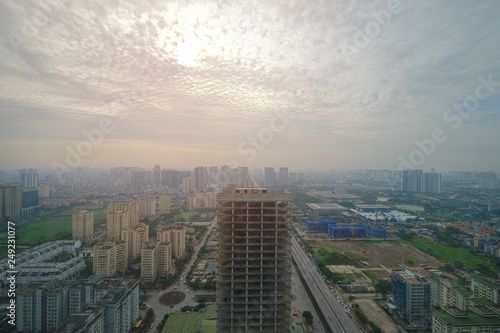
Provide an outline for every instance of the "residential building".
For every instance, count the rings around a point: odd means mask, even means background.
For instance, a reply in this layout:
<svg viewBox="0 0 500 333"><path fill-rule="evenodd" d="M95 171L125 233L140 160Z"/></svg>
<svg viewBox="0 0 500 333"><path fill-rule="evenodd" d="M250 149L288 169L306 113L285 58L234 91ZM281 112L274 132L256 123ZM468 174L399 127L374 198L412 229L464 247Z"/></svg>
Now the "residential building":
<svg viewBox="0 0 500 333"><path fill-rule="evenodd" d="M18 186L6 185L0 185L0 218L16 218L20 217L21 210L22 206L22 190Z"/></svg>
<svg viewBox="0 0 500 333"><path fill-rule="evenodd" d="M171 211L171 204L170 206L171 197L168 195L161 195L159 198L159 214L169 214Z"/></svg>
<svg viewBox="0 0 500 333"><path fill-rule="evenodd" d="M139 196L139 216L142 217L151 217L156 215L156 198L153 196L144 195L144 194Z"/></svg>
<svg viewBox="0 0 500 333"><path fill-rule="evenodd" d="M34 283L20 287L16 296L17 313L16 327L19 332L54 332L61 333L65 332L82 333L125 333L131 331L133 324L139 319L139 280L105 279L101 276L95 276L89 280L71 282L55 280L44 283Z"/></svg>
<svg viewBox="0 0 500 333"><path fill-rule="evenodd" d="M128 255L127 244L125 241L106 241L106 242L97 244L93 248L93 275L102 275L106 277L112 277L117 272L125 272L127 268Z"/></svg>
<svg viewBox="0 0 500 333"><path fill-rule="evenodd" d="M187 206L189 210L193 210L202 208L204 203L204 197L205 197L203 193L194 193L196 194L189 195L187 198Z"/></svg>
<svg viewBox="0 0 500 333"><path fill-rule="evenodd" d="M400 171L400 190L406 192L433 193L441 193L441 174L437 173L425 173L420 169L416 169L414 170L404 170Z"/></svg>
<svg viewBox="0 0 500 333"><path fill-rule="evenodd" d="M50 186L43 184L39 185L38 184L39 198L40 201L48 199L50 196Z"/></svg>
<svg viewBox="0 0 500 333"><path fill-rule="evenodd" d="M143 223L139 223L136 227L125 227L121 229L121 239L127 243L128 254L128 258L133 259L137 258L141 255L141 251L144 243L148 241L149 237L149 226Z"/></svg>
<svg viewBox="0 0 500 333"><path fill-rule="evenodd" d="M50 268L55 268L43 279L48 280L50 275L53 278L58 277L62 279L70 277L76 272L78 272L79 263L77 262L73 265L74 262L65 263L50 263L46 262L63 253L75 254L77 249L81 247L81 241L66 240L64 241L57 241L47 242L16 254L16 268L18 272L18 276L22 276L24 272L37 276L48 272L43 270ZM6 281L10 267L9 258L0 259L0 281ZM75 269L76 271L65 273L65 265L67 269ZM39 272L36 267L44 267Z"/></svg>
<svg viewBox="0 0 500 333"><path fill-rule="evenodd" d="M72 213L72 239L82 241L80 242L88 244L92 243L93 238L94 226L94 213L90 211L86 210L79 210Z"/></svg>
<svg viewBox="0 0 500 333"><path fill-rule="evenodd" d="M290 181L289 180L289 172L287 167L280 167L279 170L278 178L278 182L279 186L288 186Z"/></svg>
<svg viewBox="0 0 500 333"><path fill-rule="evenodd" d="M171 243L167 242L153 241L144 244L141 254L141 281L147 283L154 282L159 276L166 277L170 273L171 263Z"/></svg>
<svg viewBox="0 0 500 333"><path fill-rule="evenodd" d="M291 192L279 193L268 193L268 188L238 188L232 184L218 196L218 219L219 229L218 248L219 266L217 280L217 332L290 332L291 320L291 248L290 221L292 196Z"/></svg>
<svg viewBox="0 0 500 333"><path fill-rule="evenodd" d="M174 225L176 224L163 228L159 228L157 231L157 240L164 242L172 242L172 257L177 258L184 258L186 251L186 245L185 241L186 237L186 228L181 225Z"/></svg>
<svg viewBox="0 0 500 333"><path fill-rule="evenodd" d="M433 291L433 304L436 308L432 312L432 333L439 333L445 332L450 333L500 333L500 306L498 296L500 288L500 281L491 279L478 274L472 275L471 280L470 289L454 284L449 283L441 276L437 276L434 272L432 289Z"/></svg>
<svg viewBox="0 0 500 333"><path fill-rule="evenodd" d="M34 169L21 169L19 172L19 180L22 188L37 188L38 184L38 174L36 170Z"/></svg>

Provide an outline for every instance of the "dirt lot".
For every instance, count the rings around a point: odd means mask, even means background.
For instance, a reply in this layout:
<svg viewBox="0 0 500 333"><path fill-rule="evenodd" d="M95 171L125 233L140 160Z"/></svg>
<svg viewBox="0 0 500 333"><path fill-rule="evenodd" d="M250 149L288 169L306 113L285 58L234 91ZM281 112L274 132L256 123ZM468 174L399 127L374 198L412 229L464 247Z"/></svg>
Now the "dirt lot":
<svg viewBox="0 0 500 333"><path fill-rule="evenodd" d="M443 266L445 262L432 257L410 245L398 243L390 241L377 243L366 243L359 241L316 240L308 240L308 243L318 249L320 248L341 253L357 261L362 260L367 261L369 266L356 268L348 265L336 265L328 268L347 277L353 282L357 284L365 285L369 290L373 290L373 285L371 279L381 280L385 278L389 279L392 269L398 267L402 262L413 271L424 273L425 271L419 264L427 264L435 268ZM347 302L352 306L353 303L357 303L368 319L378 324L385 333L397 333L398 330L394 322L380 306L376 302L373 298L378 295L371 293L361 295L353 293L354 299ZM343 298L348 299L347 295Z"/></svg>
<svg viewBox="0 0 500 333"><path fill-rule="evenodd" d="M369 320L375 323L386 333L398 333L399 331L396 325L389 315L371 298L367 297L356 297L352 302L347 302L352 306L353 302L354 303L358 304Z"/></svg>
<svg viewBox="0 0 500 333"><path fill-rule="evenodd" d="M436 259L429 255L410 245L398 243L391 241L376 243L365 243L361 241L314 240L307 240L310 245L341 253L350 257L360 260L366 260L369 264L368 269L373 268L382 268L382 270L390 271L394 267L396 267L403 263L412 270L422 271L420 264L427 264L435 268L446 265L444 261Z"/></svg>

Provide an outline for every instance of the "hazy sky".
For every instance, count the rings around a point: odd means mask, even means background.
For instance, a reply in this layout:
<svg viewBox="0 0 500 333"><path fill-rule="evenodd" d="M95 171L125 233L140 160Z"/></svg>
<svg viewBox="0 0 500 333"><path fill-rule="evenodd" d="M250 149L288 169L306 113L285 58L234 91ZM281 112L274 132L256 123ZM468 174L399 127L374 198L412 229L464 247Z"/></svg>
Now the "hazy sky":
<svg viewBox="0 0 500 333"><path fill-rule="evenodd" d="M444 170L500 170L500 1L363 1L359 0L329 1L284 0L280 1L135 1L5 0L0 2L0 168L59 166L132 166L193 167L199 165L287 166L292 169L307 168L416 168Z"/></svg>

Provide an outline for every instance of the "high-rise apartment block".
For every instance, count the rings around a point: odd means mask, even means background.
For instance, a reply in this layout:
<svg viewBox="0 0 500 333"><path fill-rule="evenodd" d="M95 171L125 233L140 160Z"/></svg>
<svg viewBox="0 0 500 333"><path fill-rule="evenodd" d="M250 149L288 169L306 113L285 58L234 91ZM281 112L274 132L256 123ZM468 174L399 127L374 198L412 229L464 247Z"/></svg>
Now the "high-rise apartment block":
<svg viewBox="0 0 500 333"><path fill-rule="evenodd" d="M159 277L167 277L170 272L171 266L171 242L152 241L144 244L141 254L141 281L146 283L155 281Z"/></svg>
<svg viewBox="0 0 500 333"><path fill-rule="evenodd" d="M267 186L273 186L276 182L276 174L273 167L265 167L264 170L264 184Z"/></svg>
<svg viewBox="0 0 500 333"><path fill-rule="evenodd" d="M238 188L233 184L218 195L218 214L219 234L218 245L219 267L217 281L217 332L290 332L291 318L291 244L290 225L292 194L288 192L282 193L268 193L267 188Z"/></svg>
<svg viewBox="0 0 500 333"><path fill-rule="evenodd" d="M10 217L11 218L16 218L20 216L22 204L22 190L18 186L4 185L0 185L0 218Z"/></svg>
<svg viewBox="0 0 500 333"><path fill-rule="evenodd" d="M157 232L157 240L164 242L170 242L172 245L172 257L179 258L183 258L186 253L186 228L181 225L171 225L164 228L159 228Z"/></svg>
<svg viewBox="0 0 500 333"><path fill-rule="evenodd" d="M187 206L189 210L193 210L202 208L204 203L204 197L205 197L203 193L194 193L196 194L189 195L186 200Z"/></svg>
<svg viewBox="0 0 500 333"><path fill-rule="evenodd" d="M134 227L138 225L139 221L139 202L133 201L125 203L112 203L108 204L107 222L106 226L107 230L107 235L108 239L112 241L116 241L121 239L121 232L122 228L127 227Z"/></svg>
<svg viewBox="0 0 500 333"><path fill-rule="evenodd" d="M95 276L89 280L77 281L61 281L57 279L42 283L33 283L20 287L17 292L16 299L17 310L16 327L19 332L62 332L95 333L118 333L129 332L139 317L139 280L106 279L101 276Z"/></svg>
<svg viewBox="0 0 500 333"><path fill-rule="evenodd" d="M219 171L217 166L210 166L208 170L209 182L209 184L217 184L218 182L218 175Z"/></svg>
<svg viewBox="0 0 500 333"><path fill-rule="evenodd" d="M433 193L441 193L441 174L437 173L425 173L419 169L414 170L404 170L400 171L400 190L406 192Z"/></svg>
<svg viewBox="0 0 500 333"><path fill-rule="evenodd" d="M161 181L161 169L160 165L155 165L153 169L153 182L159 184Z"/></svg>
<svg viewBox="0 0 500 333"><path fill-rule="evenodd" d="M127 250L129 258L133 259L138 258L141 254L141 250L144 244L148 241L149 237L149 226L143 223L139 223L136 227L125 227L121 229L121 239L127 243Z"/></svg>
<svg viewBox="0 0 500 333"><path fill-rule="evenodd" d="M36 170L32 169L21 169L19 172L19 180L22 188L36 188L38 185L38 174Z"/></svg>
<svg viewBox="0 0 500 333"><path fill-rule="evenodd" d="M194 180L195 186L194 184L194 189L198 191L203 191L205 188L209 183L208 171L206 167L205 166L195 167L193 175L194 175Z"/></svg>
<svg viewBox="0 0 500 333"><path fill-rule="evenodd" d="M400 269L393 270L391 275L392 289L394 301L397 307L397 311L399 316L409 324L425 326L425 321L430 319L431 295L431 286L429 281L424 277L407 269L405 266L401 265Z"/></svg>
<svg viewBox="0 0 500 333"><path fill-rule="evenodd" d="M161 195L159 198L159 214L169 214L171 211L171 204L170 206L171 197L168 195Z"/></svg>
<svg viewBox="0 0 500 333"><path fill-rule="evenodd" d="M156 198L153 196L144 195L140 195L139 200L139 216L142 217L151 217L156 215Z"/></svg>
<svg viewBox="0 0 500 333"><path fill-rule="evenodd" d="M287 167L280 167L279 169L278 180L278 184L281 186L285 186L289 185L289 172Z"/></svg>
<svg viewBox="0 0 500 333"><path fill-rule="evenodd" d="M106 277L111 277L117 272L126 272L128 257L127 244L125 241L108 241L98 244L93 247L93 275L102 275Z"/></svg>
<svg viewBox="0 0 500 333"><path fill-rule="evenodd" d="M90 211L84 210L81 210L73 212L72 217L72 239L82 241L80 242L88 244L92 243L93 238L94 226L94 213Z"/></svg>

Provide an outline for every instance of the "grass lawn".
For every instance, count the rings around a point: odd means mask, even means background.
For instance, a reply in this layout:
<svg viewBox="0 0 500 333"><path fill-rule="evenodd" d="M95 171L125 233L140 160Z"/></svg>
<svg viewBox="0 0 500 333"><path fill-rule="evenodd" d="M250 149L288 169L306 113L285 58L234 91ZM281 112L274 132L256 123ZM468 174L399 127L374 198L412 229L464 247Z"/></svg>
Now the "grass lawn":
<svg viewBox="0 0 500 333"><path fill-rule="evenodd" d="M184 213L180 213L177 217L178 219L187 220L193 220L198 218L199 214L200 213L192 212L182 212Z"/></svg>
<svg viewBox="0 0 500 333"><path fill-rule="evenodd" d="M487 258L469 253L468 248L458 248L452 247L437 243L432 243L425 239L414 237L412 241L408 243L425 252L429 253L428 248L432 249L431 255L443 260L445 260L452 264L456 261L461 261L464 265L464 267L470 270L475 270L478 268L478 264L482 263L484 265L498 272L498 268L491 264Z"/></svg>
<svg viewBox="0 0 500 333"><path fill-rule="evenodd" d="M52 216L36 217L33 222L27 222L16 225L16 244L23 245L36 246L41 237L46 241L58 240L57 234L61 232L71 234L72 228L72 216L68 215L60 216ZM94 227L106 223L107 208L87 207L88 206L76 207L74 209L88 209L94 211ZM7 232L2 232L0 235L0 245L4 245L7 244ZM0 259L7 257L7 248L2 246L0 249ZM18 253L22 251L22 249L18 249Z"/></svg>
<svg viewBox="0 0 500 333"><path fill-rule="evenodd" d="M44 236L46 241L52 240L56 240L55 235L60 232L71 232L72 226L72 216L55 216L53 217L39 217L33 222L22 224L16 227L16 235L18 238L15 244L24 245L37 245L40 238ZM7 238L7 233L0 233L0 244L6 244Z"/></svg>

